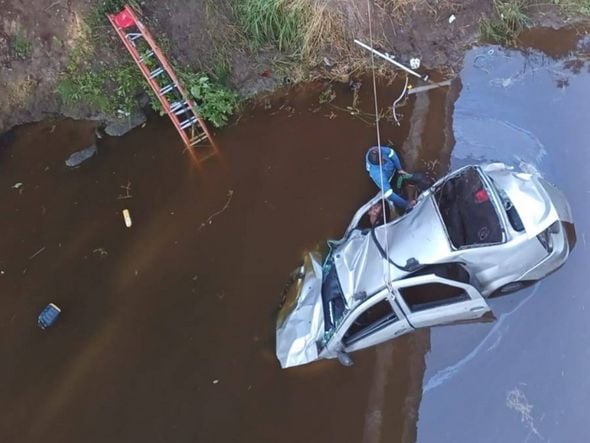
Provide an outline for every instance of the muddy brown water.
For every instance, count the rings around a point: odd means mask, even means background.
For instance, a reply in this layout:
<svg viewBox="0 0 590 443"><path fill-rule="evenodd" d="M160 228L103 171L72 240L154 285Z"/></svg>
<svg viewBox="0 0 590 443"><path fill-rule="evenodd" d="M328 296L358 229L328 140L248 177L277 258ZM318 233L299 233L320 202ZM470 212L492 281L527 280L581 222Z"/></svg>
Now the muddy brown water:
<svg viewBox="0 0 590 443"><path fill-rule="evenodd" d="M402 127L385 121L382 138L396 144L408 169L429 170L438 175L468 162L502 160L516 165L521 159L533 164L566 192L575 211L579 246L566 266L534 288L494 302L496 322L431 329L353 355L355 366L346 369L333 361L281 371L274 355L274 323L282 287L304 252L341 233L357 207L376 192L364 171L363 154L376 141L369 115L351 116L345 109L354 99L346 86L335 85L337 99L330 105L317 103L324 84L295 89L247 112L246 117L217 135L222 156L195 168L166 119L153 118L147 126L122 138L99 140L99 154L76 170L66 169L64 159L93 142L94 125L66 120L20 127L0 150L0 199L2 206L0 249L0 441L170 442L337 442L579 441L588 429L583 416L590 399L586 374L588 333L584 293L586 206L590 184L587 179L587 95L590 84L585 58L587 44L579 32L541 30L524 37L527 43L545 50L503 50L497 47L476 48L467 54L465 68L450 88L413 96L401 110ZM50 300L64 309L54 328L44 332L34 325L39 312ZM398 95L402 84L380 85L380 103L385 107ZM359 97L362 110L372 112L369 83L365 82ZM129 208L134 225L127 230L120 211Z"/></svg>
<svg viewBox="0 0 590 443"><path fill-rule="evenodd" d="M184 152L167 120L154 118L147 126L122 138L98 140L99 154L74 171L63 165L69 154L93 142L94 125L69 121L49 122L18 128L12 143L0 150L0 199L3 203L0 245L0 360L1 441L104 441L244 442L359 441L364 438L413 439L427 337L423 334L411 335L387 346L355 354L356 365L349 369L328 361L283 372L274 355L274 324L281 291L290 271L300 262L303 253L328 238L339 237L357 207L376 193L364 169L364 152L376 141L370 115L352 116L346 110L354 98L347 86L334 85L338 98L330 105L318 105L318 96L326 85L318 84L273 98L268 104L252 110L236 124L216 136L222 157L207 160L198 169ZM440 146L424 147L401 146L410 131L406 123L398 128L390 122L383 124L383 138L397 144L410 161L435 170L447 160L439 157ZM64 310L56 326L44 332L35 327L36 315L50 301ZM385 108L400 93L400 83L380 86L380 100ZM371 91L367 83L360 89L360 108L372 112ZM134 225L127 230L120 211L129 209ZM414 99L399 111L409 117ZM447 109L443 93L434 106Z"/></svg>

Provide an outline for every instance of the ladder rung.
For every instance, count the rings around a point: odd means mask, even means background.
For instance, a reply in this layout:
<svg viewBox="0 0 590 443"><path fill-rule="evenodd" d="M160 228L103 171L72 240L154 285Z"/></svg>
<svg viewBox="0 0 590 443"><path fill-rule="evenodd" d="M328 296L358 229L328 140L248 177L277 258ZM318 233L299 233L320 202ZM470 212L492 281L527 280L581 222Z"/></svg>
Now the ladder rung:
<svg viewBox="0 0 590 443"><path fill-rule="evenodd" d="M170 109L172 111L178 110L177 109L187 103L185 102L175 102L171 104Z"/></svg>
<svg viewBox="0 0 590 443"><path fill-rule="evenodd" d="M132 9L127 4L120 13L107 15L117 34L123 41L125 46L147 80L150 88L166 109L168 115L187 147L195 145L202 142L210 137L205 124L194 107L194 102L183 88L181 81L177 79L173 69L150 33L136 16Z"/></svg>
<svg viewBox="0 0 590 443"><path fill-rule="evenodd" d="M174 114L178 116L179 115L188 112L186 111L190 111L190 107L188 106L184 106L174 112Z"/></svg>
<svg viewBox="0 0 590 443"><path fill-rule="evenodd" d="M190 143L192 147L193 146L200 143L208 138L206 132L205 134L204 132L199 135L190 139Z"/></svg>
<svg viewBox="0 0 590 443"><path fill-rule="evenodd" d="M159 94L161 96L173 90L177 85L174 83L170 83L172 84L169 84L160 89Z"/></svg>
<svg viewBox="0 0 590 443"><path fill-rule="evenodd" d="M193 117L186 120L180 123L180 125L181 129L185 129L189 127L194 124L197 120L196 116L193 116Z"/></svg>
<svg viewBox="0 0 590 443"><path fill-rule="evenodd" d="M151 57L155 54L154 53L153 51L150 51L140 57L139 59L139 63L143 63L146 59Z"/></svg>
<svg viewBox="0 0 590 443"><path fill-rule="evenodd" d="M162 67L158 67L160 68L157 68L151 72L150 73L150 79L152 79L156 77L164 72L164 68Z"/></svg>

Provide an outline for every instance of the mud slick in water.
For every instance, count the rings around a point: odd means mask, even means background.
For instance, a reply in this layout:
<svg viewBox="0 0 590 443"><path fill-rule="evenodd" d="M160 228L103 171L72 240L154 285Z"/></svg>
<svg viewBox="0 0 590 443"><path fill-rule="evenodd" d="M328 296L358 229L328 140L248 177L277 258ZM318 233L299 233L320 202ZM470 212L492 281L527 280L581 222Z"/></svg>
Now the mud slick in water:
<svg viewBox="0 0 590 443"><path fill-rule="evenodd" d="M365 149L375 143L371 90L365 80L356 102L360 112L349 112L355 95L347 86L315 83L273 96L264 107L252 109L217 136L221 155L195 167L166 119L156 118L124 137L96 139L98 153L73 170L64 165L69 156L95 143L95 124L66 120L19 127L0 149L0 199L4 205L0 243L0 350L1 404L9 405L0 418L0 440L24 442L141 442L158 440L180 442L422 441L426 442L489 441L557 441L566 428L569 442L582 434L588 384L583 370L588 338L582 298L585 236L571 262L539 287L497 301L496 322L438 328L429 333L416 333L354 355L355 366L346 369L332 360L282 372L274 355L274 322L284 283L305 252L342 233L355 209L376 192L363 167ZM577 37L570 49L557 55L488 47L469 51L461 77L449 86L414 95L399 110L401 126L384 119L381 138L396 145L406 169L440 175L463 164L487 160L530 161L571 196L581 238L588 224L584 191L590 187L581 165L589 160L581 147L589 142L578 115L589 115L581 99L590 87L587 70L571 68L584 52L584 40ZM58 322L47 332L35 327L38 314L51 301L63 310ZM379 103L385 110L399 94L404 83L380 84ZM330 103L318 103L329 86L336 96ZM134 223L127 228L122 212L128 210ZM550 364L546 359L547 348L556 353ZM499 351L498 360L481 360ZM464 431L467 406L470 425ZM551 102L555 111L541 112ZM488 73L476 67L485 61Z"/></svg>

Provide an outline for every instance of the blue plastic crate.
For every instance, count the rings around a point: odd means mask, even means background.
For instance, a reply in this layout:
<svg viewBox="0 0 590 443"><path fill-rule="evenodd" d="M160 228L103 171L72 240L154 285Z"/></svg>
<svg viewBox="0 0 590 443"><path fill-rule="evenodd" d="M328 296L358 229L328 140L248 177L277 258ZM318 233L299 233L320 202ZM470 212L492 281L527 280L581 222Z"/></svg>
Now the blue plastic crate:
<svg viewBox="0 0 590 443"><path fill-rule="evenodd" d="M61 309L54 304L50 302L43 310L38 317L38 326L44 330L49 327L53 325L61 313Z"/></svg>

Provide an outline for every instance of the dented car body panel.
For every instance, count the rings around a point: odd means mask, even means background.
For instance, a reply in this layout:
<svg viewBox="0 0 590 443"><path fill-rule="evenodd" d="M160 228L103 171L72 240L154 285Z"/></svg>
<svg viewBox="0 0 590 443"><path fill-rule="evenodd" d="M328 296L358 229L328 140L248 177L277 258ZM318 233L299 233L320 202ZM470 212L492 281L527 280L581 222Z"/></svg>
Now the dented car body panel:
<svg viewBox="0 0 590 443"><path fill-rule="evenodd" d="M511 288L540 279L563 265L575 243L571 209L562 193L533 172L515 171L502 163L483 166L466 166L437 181L432 187L421 194L414 209L405 215L376 227L361 227L361 221L371 206L380 201L381 195L377 195L357 211L342 239L329 243L330 251L322 261L317 253L308 255L280 313L277 325L277 355L282 367L295 366L326 358L333 358L383 342L420 328L479 318L490 310L485 298L504 288Z"/></svg>

